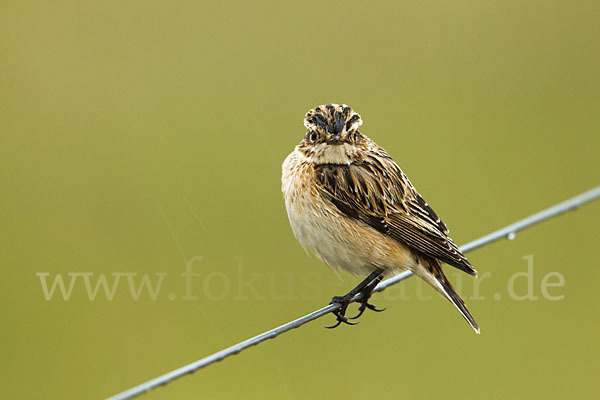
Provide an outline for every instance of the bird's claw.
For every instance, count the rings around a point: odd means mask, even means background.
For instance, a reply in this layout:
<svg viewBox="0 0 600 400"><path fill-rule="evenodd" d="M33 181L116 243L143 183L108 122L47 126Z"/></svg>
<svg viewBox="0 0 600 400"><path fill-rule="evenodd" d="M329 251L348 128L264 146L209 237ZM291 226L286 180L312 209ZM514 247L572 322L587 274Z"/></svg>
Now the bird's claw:
<svg viewBox="0 0 600 400"><path fill-rule="evenodd" d="M386 310L386 308L379 309L374 305L367 302L365 302L360 305L358 314L352 317L349 317L349 319L356 319L360 317L364 312L367 309L369 309L376 312L381 312Z"/></svg>
<svg viewBox="0 0 600 400"><path fill-rule="evenodd" d="M332 329L337 327L343 323L349 325L357 325L359 322L350 322L348 317L345 316L348 305L352 302L352 297L340 296L334 296L329 304L339 304L342 306L336 310L331 312L336 316L337 321L334 325L325 327L329 329Z"/></svg>
<svg viewBox="0 0 600 400"><path fill-rule="evenodd" d="M348 317L344 316L340 314L334 313L335 314L337 318L337 322L333 325L331 326L327 326L324 328L331 329L338 327L340 324L344 323L348 325L356 325L360 323L358 322L352 322L348 321Z"/></svg>

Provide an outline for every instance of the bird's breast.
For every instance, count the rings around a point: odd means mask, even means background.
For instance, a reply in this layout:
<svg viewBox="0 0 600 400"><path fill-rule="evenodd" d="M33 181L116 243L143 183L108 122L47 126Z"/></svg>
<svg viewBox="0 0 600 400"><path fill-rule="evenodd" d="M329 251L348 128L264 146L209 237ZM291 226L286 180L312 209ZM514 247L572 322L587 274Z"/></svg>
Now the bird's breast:
<svg viewBox="0 0 600 400"><path fill-rule="evenodd" d="M378 268L389 270L409 268L412 258L408 249L394 240L384 235L360 221L348 217L341 213L334 204L320 194L312 164L306 162L302 155L294 152L284 161L282 168L282 190L284 195L287 213L293 233L306 250L310 249L315 255L335 271L344 270L354 274L366 275Z"/></svg>

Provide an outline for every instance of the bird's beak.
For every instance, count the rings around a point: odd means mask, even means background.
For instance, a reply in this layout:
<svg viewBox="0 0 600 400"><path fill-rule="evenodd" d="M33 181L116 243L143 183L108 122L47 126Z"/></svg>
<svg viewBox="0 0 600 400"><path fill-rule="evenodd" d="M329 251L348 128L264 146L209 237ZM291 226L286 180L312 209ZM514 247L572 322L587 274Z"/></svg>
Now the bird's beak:
<svg viewBox="0 0 600 400"><path fill-rule="evenodd" d="M331 145L339 145L343 143L343 141L340 135L338 134L333 134L327 141L327 143Z"/></svg>

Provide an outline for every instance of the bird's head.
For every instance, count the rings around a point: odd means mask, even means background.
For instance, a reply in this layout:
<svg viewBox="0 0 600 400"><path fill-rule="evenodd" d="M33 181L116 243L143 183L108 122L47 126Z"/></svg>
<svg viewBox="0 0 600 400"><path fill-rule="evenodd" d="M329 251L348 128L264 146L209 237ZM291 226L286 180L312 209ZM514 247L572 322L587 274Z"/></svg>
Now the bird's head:
<svg viewBox="0 0 600 400"><path fill-rule="evenodd" d="M308 131L300 145L303 152L317 164L349 164L356 158L361 143L365 138L358 130L362 123L361 116L346 105L326 104L311 109L305 114L304 124Z"/></svg>

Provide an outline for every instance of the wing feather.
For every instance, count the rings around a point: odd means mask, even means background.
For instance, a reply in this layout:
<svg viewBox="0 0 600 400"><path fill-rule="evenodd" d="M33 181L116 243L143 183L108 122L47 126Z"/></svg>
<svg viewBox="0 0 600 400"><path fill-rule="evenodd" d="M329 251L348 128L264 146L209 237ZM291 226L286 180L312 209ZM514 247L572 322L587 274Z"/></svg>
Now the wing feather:
<svg viewBox="0 0 600 400"><path fill-rule="evenodd" d="M382 233L418 251L455 267L471 275L476 275L476 271L448 236L448 230L445 224L416 190L395 162L381 148L376 153L367 157L363 160L349 165L331 164L323 164L315 166L315 173L321 195L330 200L342 213L351 218L362 221Z"/></svg>

